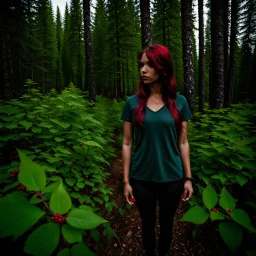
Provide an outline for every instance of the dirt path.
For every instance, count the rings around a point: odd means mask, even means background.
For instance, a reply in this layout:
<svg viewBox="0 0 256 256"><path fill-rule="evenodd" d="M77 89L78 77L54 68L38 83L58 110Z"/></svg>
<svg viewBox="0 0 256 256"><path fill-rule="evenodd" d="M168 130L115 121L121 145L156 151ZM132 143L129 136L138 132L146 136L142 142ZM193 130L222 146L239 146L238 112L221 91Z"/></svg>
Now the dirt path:
<svg viewBox="0 0 256 256"><path fill-rule="evenodd" d="M111 226L116 232L119 238L118 240L114 238L108 243L105 240L100 242L97 249L99 256L109 255L113 256L126 255L141 256L145 255L143 251L141 240L141 227L139 214L136 207L133 207L129 210L127 210L123 217L116 210L111 213L103 216L110 222ZM196 244L191 238L191 232L193 228L193 224L178 221L184 213L184 203L181 201L175 216L174 223L174 236L170 255L180 256L207 255L203 247L200 248L200 244ZM126 209L123 195L122 176L122 169L121 152L119 149L117 152L118 157L112 160L110 168L111 175L107 183L108 186L114 189L114 195L110 198L120 207ZM159 225L157 223L156 229L158 235Z"/></svg>

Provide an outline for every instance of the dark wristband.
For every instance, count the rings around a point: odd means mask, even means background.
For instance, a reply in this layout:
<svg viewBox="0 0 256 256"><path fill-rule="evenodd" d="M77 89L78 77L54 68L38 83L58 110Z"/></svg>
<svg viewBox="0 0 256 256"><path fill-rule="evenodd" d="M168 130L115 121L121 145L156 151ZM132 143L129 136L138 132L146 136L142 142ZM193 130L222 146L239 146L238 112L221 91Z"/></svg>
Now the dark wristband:
<svg viewBox="0 0 256 256"><path fill-rule="evenodd" d="M193 178L191 177L186 177L185 176L184 181L189 181L193 182Z"/></svg>

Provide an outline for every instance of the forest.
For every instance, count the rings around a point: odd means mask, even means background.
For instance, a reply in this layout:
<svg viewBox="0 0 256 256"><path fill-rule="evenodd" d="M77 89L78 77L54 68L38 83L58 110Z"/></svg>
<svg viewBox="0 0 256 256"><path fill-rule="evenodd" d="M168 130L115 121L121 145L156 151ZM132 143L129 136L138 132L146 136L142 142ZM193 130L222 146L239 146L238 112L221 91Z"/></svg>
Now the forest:
<svg viewBox="0 0 256 256"><path fill-rule="evenodd" d="M139 76L138 53L150 45L160 44L169 48L173 62L178 92L186 97L193 118L189 123L188 133L194 192L193 197L188 202L180 204L175 217L174 238L170 255L234 255L251 256L256 254L256 81L256 0L95 0L70 0L66 5L64 13L54 8L51 0L0 0L0 206L0 239L2 248L16 254L42 256L55 255L59 256L100 255L145 255L141 243L141 232L138 212L124 201L123 194L121 153L123 135L121 115L126 99L137 92Z"/></svg>

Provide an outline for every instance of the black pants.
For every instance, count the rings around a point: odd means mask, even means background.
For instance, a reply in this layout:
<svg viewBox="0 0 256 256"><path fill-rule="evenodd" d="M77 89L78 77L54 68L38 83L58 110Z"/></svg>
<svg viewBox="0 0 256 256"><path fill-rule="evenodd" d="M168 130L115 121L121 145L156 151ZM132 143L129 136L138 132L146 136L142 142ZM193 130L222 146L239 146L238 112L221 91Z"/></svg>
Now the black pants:
<svg viewBox="0 0 256 256"><path fill-rule="evenodd" d="M131 178L130 183L133 189L133 194L136 200L137 207L139 211L141 217L142 225L142 235L143 245L147 256L155 256L155 251L156 239L155 235L156 215L156 205L158 199L159 207L159 220L160 228L158 256L166 256L169 250L172 241L173 231L173 219L180 201L184 186L184 179L172 182L161 183L157 183L149 181L144 181L132 179Z"/></svg>

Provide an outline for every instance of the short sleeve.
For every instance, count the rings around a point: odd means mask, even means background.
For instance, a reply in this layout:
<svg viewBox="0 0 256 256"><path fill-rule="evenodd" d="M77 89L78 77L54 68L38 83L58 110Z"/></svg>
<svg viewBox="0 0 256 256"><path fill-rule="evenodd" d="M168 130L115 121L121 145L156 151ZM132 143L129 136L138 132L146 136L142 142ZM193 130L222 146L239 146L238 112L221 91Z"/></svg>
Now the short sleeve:
<svg viewBox="0 0 256 256"><path fill-rule="evenodd" d="M126 100L123 111L121 116L121 120L129 122L132 122L132 110L128 100Z"/></svg>
<svg viewBox="0 0 256 256"><path fill-rule="evenodd" d="M193 117L190 110L188 103L185 97L183 97L183 102L181 111L182 117L182 121L186 121L192 119Z"/></svg>

